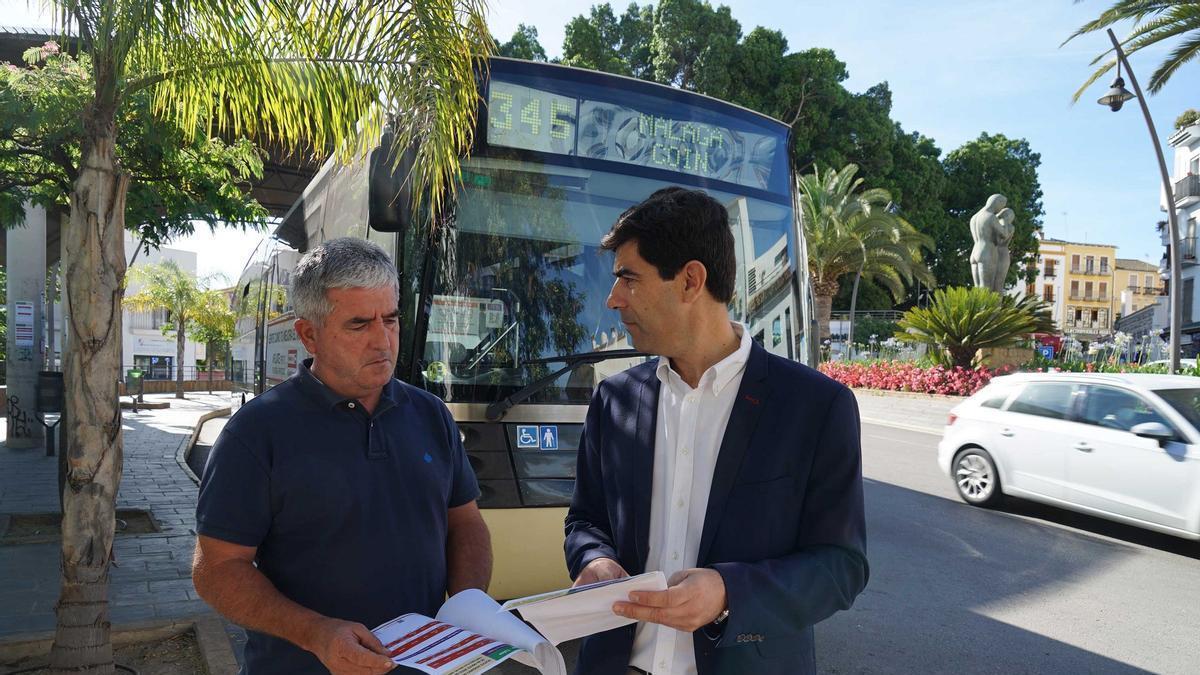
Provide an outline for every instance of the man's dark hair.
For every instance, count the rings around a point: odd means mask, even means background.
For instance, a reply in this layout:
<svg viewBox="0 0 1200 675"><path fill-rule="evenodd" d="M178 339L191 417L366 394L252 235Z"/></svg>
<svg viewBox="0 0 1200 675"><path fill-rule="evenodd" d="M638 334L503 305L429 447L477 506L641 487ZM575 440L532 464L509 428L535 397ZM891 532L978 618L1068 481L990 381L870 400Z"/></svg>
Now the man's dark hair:
<svg viewBox="0 0 1200 675"><path fill-rule="evenodd" d="M707 271L706 289L720 302L727 303L733 298L736 270L735 245L726 210L723 205L703 191L674 186L658 190L645 200L622 213L610 231L601 240L602 250L614 251L629 241L635 242L640 256L657 269L661 279L672 280L688 261L695 260L703 264Z"/></svg>

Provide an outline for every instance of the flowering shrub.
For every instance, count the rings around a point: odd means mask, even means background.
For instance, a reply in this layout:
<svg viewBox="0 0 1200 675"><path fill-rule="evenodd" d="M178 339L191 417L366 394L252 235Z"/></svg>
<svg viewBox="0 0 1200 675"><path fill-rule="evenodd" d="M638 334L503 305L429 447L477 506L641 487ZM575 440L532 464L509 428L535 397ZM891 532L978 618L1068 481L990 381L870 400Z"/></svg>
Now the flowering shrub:
<svg viewBox="0 0 1200 675"><path fill-rule="evenodd" d="M842 362L824 362L818 367L822 373L848 386L946 395L969 396L990 382L991 378L1011 371L1011 369L966 368L941 366L924 367L914 362L894 361L874 361Z"/></svg>

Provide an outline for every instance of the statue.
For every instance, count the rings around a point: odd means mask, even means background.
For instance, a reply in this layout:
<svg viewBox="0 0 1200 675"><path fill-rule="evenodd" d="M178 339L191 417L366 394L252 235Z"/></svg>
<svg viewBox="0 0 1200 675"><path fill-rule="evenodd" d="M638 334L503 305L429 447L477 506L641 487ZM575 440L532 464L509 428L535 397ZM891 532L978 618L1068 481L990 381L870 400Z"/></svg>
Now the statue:
<svg viewBox="0 0 1200 675"><path fill-rule="evenodd" d="M1008 244L1012 236L1010 229L1006 239L1004 235L1006 227L1011 227L1011 217L1007 217L1009 225L1001 221L999 214L1006 208L1007 200L1002 194L993 194L988 199L985 207L972 216L969 225L974 242L970 260L973 282L978 287L989 288L998 292L1002 292L1009 259ZM1000 248L1004 249L1003 261L1004 267L1000 268ZM998 276L999 284L995 283Z"/></svg>
<svg viewBox="0 0 1200 675"><path fill-rule="evenodd" d="M1011 255L1009 247L1015 232L1015 212L1010 208L1003 208L997 216L1000 226L997 233L996 244L996 265L991 287L998 292L1003 292L1004 287L1011 260Z"/></svg>

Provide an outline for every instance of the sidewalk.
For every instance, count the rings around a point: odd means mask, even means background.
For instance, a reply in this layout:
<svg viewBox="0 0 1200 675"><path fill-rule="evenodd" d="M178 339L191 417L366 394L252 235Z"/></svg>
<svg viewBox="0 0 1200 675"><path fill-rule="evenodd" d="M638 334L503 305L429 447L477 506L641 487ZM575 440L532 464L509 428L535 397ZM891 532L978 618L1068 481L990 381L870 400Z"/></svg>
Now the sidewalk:
<svg viewBox="0 0 1200 675"><path fill-rule="evenodd" d="M124 463L117 507L149 510L162 532L115 537L114 561L110 579L110 616L113 623L179 618L212 612L196 595L192 586L190 570L194 540L194 511L198 489L177 461L177 454L202 416L228 406L228 394L187 393L188 399L176 400L172 394L146 395L147 401L170 401L171 407L163 410L123 411ZM0 637L53 630L60 579L60 545L56 542L0 546ZM57 458L45 456L43 448L15 450L0 445L0 514L55 513L59 510L57 487Z"/></svg>
<svg viewBox="0 0 1200 675"><path fill-rule="evenodd" d="M885 392L872 390L854 389L854 393L858 402L862 423L882 425L941 436L950 410L964 399L963 398L901 392Z"/></svg>

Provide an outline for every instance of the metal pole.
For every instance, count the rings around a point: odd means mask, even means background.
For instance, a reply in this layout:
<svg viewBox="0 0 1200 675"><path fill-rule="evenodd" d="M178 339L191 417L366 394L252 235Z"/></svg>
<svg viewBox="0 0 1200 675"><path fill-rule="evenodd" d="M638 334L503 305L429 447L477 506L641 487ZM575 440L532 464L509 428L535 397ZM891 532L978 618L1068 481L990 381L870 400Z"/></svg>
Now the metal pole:
<svg viewBox="0 0 1200 675"><path fill-rule="evenodd" d="M1167 203L1170 246L1170 314L1169 321L1170 327L1169 374L1176 374L1180 369L1180 342L1182 313L1182 290L1180 259L1180 240L1173 191L1160 142L1144 97L1134 73L1113 31L1109 28L1107 32L1119 59L1128 74L1148 128L1159 165L1161 179Z"/></svg>

